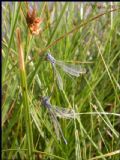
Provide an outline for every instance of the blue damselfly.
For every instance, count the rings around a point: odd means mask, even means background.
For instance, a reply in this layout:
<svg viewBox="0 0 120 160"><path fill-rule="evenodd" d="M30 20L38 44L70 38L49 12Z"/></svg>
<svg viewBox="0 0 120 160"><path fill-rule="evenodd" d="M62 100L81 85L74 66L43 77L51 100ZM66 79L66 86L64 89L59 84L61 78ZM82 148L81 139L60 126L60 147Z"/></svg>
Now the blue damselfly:
<svg viewBox="0 0 120 160"><path fill-rule="evenodd" d="M57 137L58 140L60 140L60 135L61 135L66 145L67 143L67 142L63 134L61 127L57 118L57 117L61 118L70 119L76 119L78 116L83 115L100 115L98 116L105 115L112 115L120 117L120 114L115 113L101 112L88 112L76 113L74 109L63 108L61 107L54 106L51 104L49 98L51 97L44 96L46 97L42 97L40 98L42 102L42 105L47 109L50 116L50 120L52 121Z"/></svg>
<svg viewBox="0 0 120 160"><path fill-rule="evenodd" d="M69 64L66 63L62 61L56 60L49 52L47 55L47 59L52 65L52 67L57 78L57 82L60 89L63 90L63 84L61 76L56 67L56 65L60 67L62 70L68 74L72 75L73 76L79 77L81 75L79 74L84 74L86 73L86 69L81 67L81 65Z"/></svg>
<svg viewBox="0 0 120 160"><path fill-rule="evenodd" d="M67 109L60 107L56 107L52 106L49 100L49 97L41 97L42 105L47 109L50 116L50 118L53 124L57 137L58 140L60 140L60 135L61 135L66 145L67 143L67 142L63 134L61 127L57 118L57 117L69 119L74 118L76 118L75 113L76 112L72 109Z"/></svg>

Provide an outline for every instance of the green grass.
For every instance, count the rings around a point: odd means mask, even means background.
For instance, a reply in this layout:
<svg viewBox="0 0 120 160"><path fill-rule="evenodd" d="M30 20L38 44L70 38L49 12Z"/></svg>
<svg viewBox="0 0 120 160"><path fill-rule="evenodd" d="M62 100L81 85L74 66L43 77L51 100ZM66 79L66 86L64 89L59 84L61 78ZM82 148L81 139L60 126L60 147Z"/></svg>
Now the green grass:
<svg viewBox="0 0 120 160"><path fill-rule="evenodd" d="M41 25L42 32L37 36L30 36L25 19L26 11L26 3L12 2L12 6L7 2L3 2L2 5L2 87L2 159L40 159L83 160L101 159L104 160L119 160L120 154L120 117L116 114L120 114L120 17L120 2L83 3L81 2L76 3L70 2L54 2L51 8L49 2L39 2L37 6L37 16L43 17L43 22ZM54 105L66 108L72 107L77 111L75 112L84 113L97 112L97 114L82 114L76 119L58 119L64 135L67 140L68 144L64 144L63 139L58 141L52 124L49 118L49 115L40 102L39 96L49 96L52 90L54 84L54 91L50 101ZM64 90L60 91L57 85L54 81L53 72L50 63L44 60L44 55L49 51L56 59L66 61L64 62L81 63L82 67L86 68L87 73L77 78L72 79L59 69L64 85ZM16 28L20 28L21 34L21 41L24 57L23 62L25 67L22 71L19 64L20 59L16 33ZM100 112L117 113L115 114L101 114ZM97 6L101 3L101 7ZM112 4L114 8L111 7Z"/></svg>

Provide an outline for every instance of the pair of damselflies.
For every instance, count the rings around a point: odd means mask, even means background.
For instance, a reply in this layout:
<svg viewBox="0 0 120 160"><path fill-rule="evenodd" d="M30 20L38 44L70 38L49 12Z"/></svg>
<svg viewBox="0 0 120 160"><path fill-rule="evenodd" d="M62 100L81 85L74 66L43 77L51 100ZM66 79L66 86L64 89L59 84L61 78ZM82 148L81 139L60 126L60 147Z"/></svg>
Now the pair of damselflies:
<svg viewBox="0 0 120 160"><path fill-rule="evenodd" d="M63 134L61 127L57 118L57 117L69 119L73 119L77 118L77 116L85 114L88 115L89 114L97 115L95 114L102 115L100 114L107 115L115 115L120 117L120 114L104 112L95 112L79 113L74 113L76 112L72 109L68 109L59 107L53 107L49 100L50 97L48 97L44 96L46 97L41 97L42 105L48 110L50 117L51 120L53 124L57 137L58 140L60 140L60 135L61 135L66 145L67 143L67 142ZM56 65L58 65L64 71L69 74L77 77L81 74L82 74L86 73L86 69L81 68L81 66L72 65L64 63L63 61L59 61L54 58L49 52L47 55L47 60L50 61L51 64L55 74L56 74L58 85L60 89L63 89L63 84L62 79L58 71L57 70Z"/></svg>
<svg viewBox="0 0 120 160"><path fill-rule="evenodd" d="M50 117L53 123L56 134L58 139L60 139L60 133L65 143L67 144L67 142L64 136L60 125L57 119L57 117L68 118L73 118L75 117L74 110L66 109L57 107L53 107L50 102L49 99L49 97L43 97L42 99L42 103L47 109L50 115ZM60 74L56 67L57 66L58 66L65 72L69 74L74 76L79 77L80 74L82 74L86 73L86 69L81 68L81 66L79 65L75 66L77 65L71 64L66 64L65 62L57 60L49 53L46 55L46 59L51 63L53 71L54 71L54 75L55 75L57 79L57 83L59 87L59 88L63 90L63 82Z"/></svg>

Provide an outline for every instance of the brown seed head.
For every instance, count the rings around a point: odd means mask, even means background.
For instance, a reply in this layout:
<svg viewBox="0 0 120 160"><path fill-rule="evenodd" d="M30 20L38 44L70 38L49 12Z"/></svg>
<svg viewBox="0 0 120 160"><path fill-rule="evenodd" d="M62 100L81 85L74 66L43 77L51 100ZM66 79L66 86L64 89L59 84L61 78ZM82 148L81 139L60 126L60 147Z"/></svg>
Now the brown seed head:
<svg viewBox="0 0 120 160"><path fill-rule="evenodd" d="M38 17L36 17L36 13L37 14L35 6L34 7L31 12L30 9L28 9L26 17L27 24L29 29L30 29L30 32L35 35L38 35L39 34L41 30L40 25L42 23L42 19Z"/></svg>

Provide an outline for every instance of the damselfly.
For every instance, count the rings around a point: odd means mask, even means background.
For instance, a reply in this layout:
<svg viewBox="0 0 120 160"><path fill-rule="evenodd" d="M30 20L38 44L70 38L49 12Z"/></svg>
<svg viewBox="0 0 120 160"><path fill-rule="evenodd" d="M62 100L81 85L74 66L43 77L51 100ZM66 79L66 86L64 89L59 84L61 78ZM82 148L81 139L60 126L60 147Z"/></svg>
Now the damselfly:
<svg viewBox="0 0 120 160"><path fill-rule="evenodd" d="M55 131L57 136L57 139L60 140L60 133L65 143L66 145L67 143L67 142L64 136L60 125L58 121L57 117L66 118L76 118L75 113L75 111L71 109L67 109L58 107L53 107L50 102L49 99L49 97L41 97L42 104L46 109L47 107L48 113L49 111L50 118L54 126Z"/></svg>
<svg viewBox="0 0 120 160"><path fill-rule="evenodd" d="M66 64L65 62L57 60L49 53L47 55L47 60L50 61L51 65L52 63L52 67L57 78L57 81L59 88L63 90L63 84L62 79L59 72L58 71L56 67L56 65L60 67L63 71L69 74L74 76L79 77L80 74L84 74L86 73L86 69L81 67L80 65L70 64Z"/></svg>
<svg viewBox="0 0 120 160"><path fill-rule="evenodd" d="M50 117L51 120L53 124L57 137L58 140L60 140L60 133L66 145L67 143L67 142L63 134L61 127L57 118L57 117L61 118L72 119L76 119L78 116L83 115L112 115L120 117L120 114L115 113L101 112L90 112L80 113L76 113L75 110L71 109L68 109L60 107L52 106L52 105L49 100L49 97L41 97L42 105L48 110Z"/></svg>

